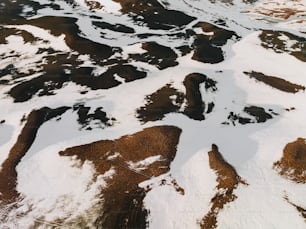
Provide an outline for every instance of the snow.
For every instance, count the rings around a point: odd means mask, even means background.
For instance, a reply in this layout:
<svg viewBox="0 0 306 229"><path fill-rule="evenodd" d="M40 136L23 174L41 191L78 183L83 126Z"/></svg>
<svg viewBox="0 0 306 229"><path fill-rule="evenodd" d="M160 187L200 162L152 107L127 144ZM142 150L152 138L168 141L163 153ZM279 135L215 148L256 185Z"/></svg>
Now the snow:
<svg viewBox="0 0 306 229"><path fill-rule="evenodd" d="M51 222L59 218L73 224L84 215L88 215L88 226L92 226L94 220L102 207L100 201L100 191L106 184L105 180L115 174L113 169L97 178L92 162L86 162L82 165L75 159L59 156L58 152L68 147L84 144L103 139L117 139L124 135L134 133L147 127L159 125L175 125L183 130L174 160L169 173L144 182L138 186L145 187L148 183L154 188L146 194L144 205L149 211L149 229L165 228L170 229L199 228L199 222L210 209L210 202L216 191L216 175L209 167L208 154L212 143L217 144L225 159L236 168L237 172L250 185L246 186L241 185L233 192L238 198L225 206L218 216L218 228L264 228L292 228L301 229L305 228L305 222L294 207L283 198L287 195L290 201L304 208L306 207L305 184L296 184L281 177L272 168L273 163L281 158L283 149L287 143L306 136L305 106L305 92L291 94L276 90L243 74L244 71L258 71L267 75L276 76L297 84L306 85L305 69L306 64L287 53L276 53L261 46L258 29L274 29L281 27L285 31L303 32L306 26L302 23L297 26L296 18L274 22L256 21L248 10L264 6L271 10L272 3L266 4L264 0L250 6L236 0L233 6L220 3L213 4L208 1L169 0L169 9L179 9L204 21L213 21L220 18L225 19L229 27L243 37L239 42L229 41L223 48L226 56L225 61L214 65L201 63L191 59L192 53L177 59L180 65L160 71L155 67L145 63L133 62L129 63L148 72L148 76L144 79L122 84L117 87L106 90L89 91L86 95L78 92L87 88L69 82L52 97L34 97L31 101L15 104L6 94L11 85L0 87L1 103L0 120L5 119L5 123L0 125L0 164L6 159L23 126L20 122L21 117L33 110L47 105L52 108L63 106L71 106L79 102L84 102L93 109L102 106L109 116L116 118L115 125L102 130L96 128L91 131L80 130L76 113L69 110L57 121L53 119L43 124L39 130L35 142L17 167L18 179L17 190L25 197L18 208L10 213L11 223L2 226L13 227L32 227L33 219ZM205 102L213 101L216 105L212 113L207 115L203 122L192 120L181 114L168 114L162 121L150 122L142 125L135 116L135 110L144 105L145 97L169 83L184 93L185 88L182 83L186 75L194 72L202 73L217 81L217 92L206 92L204 85L199 86ZM137 33L151 32L148 28L137 25L120 12L120 5L112 1L98 1L105 7L93 13L89 11L84 1L78 0L79 7L75 9L61 1L62 10L57 12L50 9L39 10L38 16L47 15L62 16L70 12L77 19L83 36L94 41L122 47L122 58L132 53L143 53L140 40L136 36L107 32L107 39L101 38L100 32L91 25L93 14L102 16L104 21L111 23L120 23L134 28ZM43 59L47 54L36 54L38 49L51 47L62 52L71 52L64 40L64 35L57 37L52 35L47 31L31 25L13 25L5 27L27 31L46 42L25 43L21 36L12 35L6 39L8 43L0 45L0 52L7 55L12 50L20 56L17 61L13 58L0 59L0 70L11 63L24 72L30 69L40 70L40 66L36 62ZM233 126L220 124L226 120L229 112L242 113L243 107L253 105L270 109L279 114L265 123ZM173 40L162 31L153 31L165 35L149 39L164 45L176 47L187 42L179 39ZM155 156L136 163L128 162L131 169L140 170L160 159L160 156ZM103 66L95 65L87 55L80 55L81 66L95 66L97 75L106 70ZM184 190L184 195L180 194L171 185L158 185L162 179L175 179ZM281 1L287 7L296 7L298 3ZM117 153L109 156L110 160L121 155ZM20 219L15 217L32 209ZM294 111L287 112L285 108L296 107ZM34 74L26 79L38 76Z"/></svg>

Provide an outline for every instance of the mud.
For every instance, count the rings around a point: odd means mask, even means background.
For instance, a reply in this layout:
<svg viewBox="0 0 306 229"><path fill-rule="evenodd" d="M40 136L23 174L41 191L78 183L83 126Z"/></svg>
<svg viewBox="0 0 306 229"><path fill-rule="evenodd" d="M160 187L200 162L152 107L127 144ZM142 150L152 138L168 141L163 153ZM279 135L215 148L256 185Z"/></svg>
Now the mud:
<svg viewBox="0 0 306 229"><path fill-rule="evenodd" d="M172 126L158 126L149 128L131 135L124 136L116 140L103 140L84 145L69 148L59 153L62 156L75 156L83 162L87 160L93 161L97 174L103 174L111 168L116 171L114 175L107 180L107 187L102 190L103 202L103 211L96 223L97 227L108 228L146 228L147 224L146 218L149 212L143 206L143 200L145 196L145 189L140 188L138 184L144 181L168 172L170 168L170 165L176 154L176 149L181 131L179 128ZM143 160L149 157L160 155L160 159L142 168L141 172L133 168L129 167L129 162L135 163ZM114 157L115 153L119 153L119 156Z"/></svg>
<svg viewBox="0 0 306 229"><path fill-rule="evenodd" d="M238 186L240 184L248 185L237 173L234 167L231 165L224 159L219 151L217 146L213 143L211 151L208 152L210 168L214 170L217 176L217 187L216 185L217 192L211 200L211 207L209 212L205 216L202 220L200 224L202 229L210 229L217 228L218 223L217 220L218 213L224 208L224 206L235 200L237 197L234 193L234 191Z"/></svg>
<svg viewBox="0 0 306 229"><path fill-rule="evenodd" d="M305 139L303 138L299 138L295 141L287 144L283 150L283 155L281 159L273 164L273 168L282 176L287 179L291 180L297 183L300 183L305 184L306 182L306 146Z"/></svg>
<svg viewBox="0 0 306 229"><path fill-rule="evenodd" d="M281 78L273 76L269 76L259 72L255 72L253 71L251 72L243 72L251 78L253 78L260 82L262 82L272 87L285 92L292 93L296 93L300 91L304 91L305 89L305 87L301 85L295 84Z"/></svg>

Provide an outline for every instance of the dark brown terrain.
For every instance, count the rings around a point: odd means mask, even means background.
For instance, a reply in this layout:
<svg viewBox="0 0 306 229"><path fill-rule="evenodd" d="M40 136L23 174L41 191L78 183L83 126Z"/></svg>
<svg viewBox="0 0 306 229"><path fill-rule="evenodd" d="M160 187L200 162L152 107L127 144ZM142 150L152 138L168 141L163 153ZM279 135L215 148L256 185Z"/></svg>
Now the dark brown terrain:
<svg viewBox="0 0 306 229"><path fill-rule="evenodd" d="M217 146L214 143L212 146L212 150L208 152L210 168L214 170L217 176L218 185L216 186L217 192L211 200L211 206L210 210L203 219L200 224L202 229L210 229L217 228L218 223L217 220L218 213L223 209L225 205L235 200L237 197L234 193L234 191L238 186L240 184L248 185L237 173L234 167L231 165L224 159L219 151Z"/></svg>
<svg viewBox="0 0 306 229"><path fill-rule="evenodd" d="M132 135L124 136L116 140L103 140L84 145L72 147L60 152L61 156L75 156L84 163L87 160L92 161L96 169L97 175L105 173L111 169L115 170L115 174L110 177L106 180L108 186L102 190L103 206L103 211L96 223L98 228L146 228L147 223L146 218L149 213L143 206L142 202L145 196L146 190L138 186L140 183L154 177L156 177L169 171L170 165L176 154L176 149L181 131L179 128L172 126L158 126L145 129ZM153 156L160 156L158 160L148 164L141 164L141 161ZM130 163L139 164L140 170L135 167L131 167Z"/></svg>
<svg viewBox="0 0 306 229"><path fill-rule="evenodd" d="M278 161L274 163L273 167L277 170L280 175L297 183L301 183L305 184L306 182L306 146L305 139L303 138L299 138L295 141L287 144L284 149L282 158Z"/></svg>

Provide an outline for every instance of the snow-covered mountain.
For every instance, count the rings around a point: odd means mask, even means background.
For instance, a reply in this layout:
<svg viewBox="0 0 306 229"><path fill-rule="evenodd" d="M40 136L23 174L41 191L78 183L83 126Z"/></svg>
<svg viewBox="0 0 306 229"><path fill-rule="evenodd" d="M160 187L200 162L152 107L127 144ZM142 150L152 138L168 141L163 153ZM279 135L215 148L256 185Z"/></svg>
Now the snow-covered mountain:
<svg viewBox="0 0 306 229"><path fill-rule="evenodd" d="M1 0L0 7L0 228L91 228L210 229L214 228L231 229L306 229L306 223L306 39L306 1L263 0L27 0Z"/></svg>

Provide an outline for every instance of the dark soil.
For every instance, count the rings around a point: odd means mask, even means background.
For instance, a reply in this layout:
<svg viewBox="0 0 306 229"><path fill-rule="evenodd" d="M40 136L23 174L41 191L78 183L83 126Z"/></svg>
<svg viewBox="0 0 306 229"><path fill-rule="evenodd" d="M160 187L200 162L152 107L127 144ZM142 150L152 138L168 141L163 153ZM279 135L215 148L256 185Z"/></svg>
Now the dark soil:
<svg viewBox="0 0 306 229"><path fill-rule="evenodd" d="M28 24L36 26L50 31L53 35L58 36L64 34L66 43L72 50L76 51L80 54L89 54L92 59L99 63L104 59L108 58L114 53L111 47L104 44L97 43L86 38L80 36L81 33L76 23L77 19L68 17L58 17L47 16L34 19L28 20L25 22L21 22L21 24Z"/></svg>
<svg viewBox="0 0 306 229"><path fill-rule="evenodd" d="M245 112L250 115L255 117L257 123L261 123L265 122L269 119L272 119L273 117L272 115L266 112L264 108L255 106L244 107L244 112Z"/></svg>
<svg viewBox="0 0 306 229"><path fill-rule="evenodd" d="M97 1L87 0L85 0L86 5L88 6L90 10L94 10L101 9L103 8L103 4L102 6L101 3Z"/></svg>
<svg viewBox="0 0 306 229"><path fill-rule="evenodd" d="M158 29L167 30L184 26L195 20L195 18L187 15L182 12L178 11L165 9L157 0L148 0L144 1L140 0L114 0L121 4L122 10L120 10L124 13L128 13L136 22L138 21L144 23L151 29Z"/></svg>
<svg viewBox="0 0 306 229"><path fill-rule="evenodd" d="M16 167L23 157L27 152L30 148L34 141L38 130L43 123L55 117L59 116L69 109L69 107L61 107L56 109L52 109L45 107L38 110L34 110L28 115L26 124L24 126L16 142L10 151L8 158L3 162L2 167L0 171L0 201L3 204L9 204L15 202L19 198L19 194L16 189L17 176Z"/></svg>
<svg viewBox="0 0 306 229"><path fill-rule="evenodd" d="M263 123L267 121L268 120L273 118L272 114L276 115L278 114L272 111L274 110L271 110L271 114L269 113L266 112L264 108L255 106L248 106L250 107L245 107L243 111L244 112L251 116L253 116L253 118L243 117L243 115L234 113L235 112L230 112L227 118L228 118L229 121L235 126L237 122L243 125L253 123ZM227 124L229 123L224 123Z"/></svg>
<svg viewBox="0 0 306 229"><path fill-rule="evenodd" d="M305 184L306 182L306 146L305 139L303 138L299 138L295 141L287 144L285 147L283 151L283 155L281 159L273 164L273 168L277 170L278 171L280 175L297 183L301 183Z"/></svg>
<svg viewBox="0 0 306 229"><path fill-rule="evenodd" d="M261 44L264 48L273 50L277 53L287 53L293 56L301 61L306 62L306 38L300 37L297 36L287 32L279 31L265 30L258 36L261 40ZM290 46L288 46L287 42L282 39L280 39L281 36L286 36L290 41L291 42L295 43ZM293 51L293 49L297 49L297 51Z"/></svg>
<svg viewBox="0 0 306 229"><path fill-rule="evenodd" d="M110 30L115 32L126 33L130 34L131 33L135 33L135 30L133 28L120 24L112 24L105 22L98 21L94 21L93 24L93 25L98 27L99 28L106 30Z"/></svg>
<svg viewBox="0 0 306 229"><path fill-rule="evenodd" d="M304 91L305 89L305 87L297 84L292 83L283 79L273 76L269 76L259 72L255 72L253 71L251 72L245 72L243 73L247 75L251 77L249 78L254 78L258 81L262 82L272 87L285 92L292 93L296 93L300 91L300 90Z"/></svg>
<svg viewBox="0 0 306 229"><path fill-rule="evenodd" d="M135 60L151 64L156 66L161 70L166 69L164 68L172 67L178 65L178 63L176 60L178 56L177 55L171 48L164 46L161 45L155 42L146 42L142 44L142 49L148 51L142 54L130 54L129 57Z"/></svg>
<svg viewBox="0 0 306 229"><path fill-rule="evenodd" d="M201 28L203 32L208 33L212 32L214 34L210 35L204 35L210 42L212 45L221 46L225 45L229 39L234 38L238 39L239 38L237 34L235 32L227 30L209 23L207 22L198 22L197 24L192 27L196 28L200 27Z"/></svg>
<svg viewBox="0 0 306 229"><path fill-rule="evenodd" d="M183 82L186 88L186 92L187 106L184 112L187 116L193 119L198 120L204 120L205 118L203 112L204 114L205 105L202 99L202 97L199 86L202 83L207 79L206 75L201 74L197 73L193 73L186 76L185 80Z"/></svg>
<svg viewBox="0 0 306 229"><path fill-rule="evenodd" d="M221 47L226 44L228 40L234 38L239 39L238 35L234 32L216 26L206 22L200 22L193 26L202 28L203 32L208 33L212 33L212 35L197 34L193 46L195 49L192 59L206 63L210 63L212 64L222 62L224 59L223 52Z"/></svg>
<svg viewBox="0 0 306 229"><path fill-rule="evenodd" d="M137 68L131 65L125 64L118 64L108 68L108 70L99 76L92 76L92 68L87 67L83 67L73 70L72 73L73 76L72 81L76 83L81 85L86 86L93 90L103 89L107 89L118 86L122 83L115 79L115 74L122 78L127 82L131 82L135 80L141 79L146 77L147 73L146 72L137 70Z"/></svg>
<svg viewBox="0 0 306 229"><path fill-rule="evenodd" d="M193 54L192 59L195 60L205 63L209 63L213 64L222 62L224 59L223 52L221 48L219 47L213 46L207 37L207 36L200 34L199 36L198 34L193 45L195 49Z"/></svg>
<svg viewBox="0 0 306 229"><path fill-rule="evenodd" d="M107 180L107 187L102 190L103 200L103 211L100 218L96 222L97 227L108 228L146 228L147 224L146 219L148 212L143 206L143 200L145 196L145 190L139 187L138 184L153 177L156 177L169 171L170 162L174 159L176 153L176 149L181 131L179 128L172 126L155 126L131 135L124 136L116 140L103 140L84 145L69 148L59 153L62 156L72 156L76 155L78 159L83 162L87 160L92 161L95 166L97 174L103 174L111 168L117 172ZM147 166L140 172L130 168L127 162L138 162L152 156L160 155L161 159ZM111 159L108 158L116 153L121 155Z"/></svg>
<svg viewBox="0 0 306 229"><path fill-rule="evenodd" d="M137 117L143 122L162 120L166 114L171 113L182 113L186 115L190 118L196 120L203 120L206 118L204 116L205 104L202 99L202 97L199 86L203 83L206 91L211 90L209 91L215 92L217 89L216 84L217 82L209 78L205 75L198 73L193 73L186 76L183 83L186 89L186 95L174 88L169 84L156 91L156 92L146 97L146 104L142 107L137 110ZM209 103L207 113L213 112L214 105L213 103ZM184 109L183 105L185 98L187 102L187 105Z"/></svg>
<svg viewBox="0 0 306 229"><path fill-rule="evenodd" d="M201 229L210 229L217 228L217 217L219 212L223 209L225 205L235 200L237 197L234 193L234 191L240 183L246 185L247 184L237 173L234 167L231 165L224 159L219 151L217 146L214 143L212 146L212 150L208 152L209 158L209 162L210 168L214 170L217 176L217 180L218 184L215 188L218 190L214 197L211 200L211 207L210 211L206 214L201 223Z"/></svg>
<svg viewBox="0 0 306 229"><path fill-rule="evenodd" d="M99 123L99 126L100 128L112 126L115 120L114 118L110 118L106 115L108 114L102 110L104 108L100 107L96 108L94 112L93 113L89 113L89 112L91 108L86 106L83 104L77 104L73 106L73 110L76 111L77 111L78 117L78 123L83 127L81 128L86 128L87 130L91 130L92 128L90 125L92 121L95 121L95 124Z"/></svg>
<svg viewBox="0 0 306 229"><path fill-rule="evenodd" d="M175 112L179 112L180 109L184 100L184 95L183 93L178 91L169 84L167 84L167 85L160 89L154 93L146 97L146 101L147 101L146 105L142 107L137 110L137 117L143 122L154 121L163 119L166 114ZM175 96L174 100L169 97Z"/></svg>

